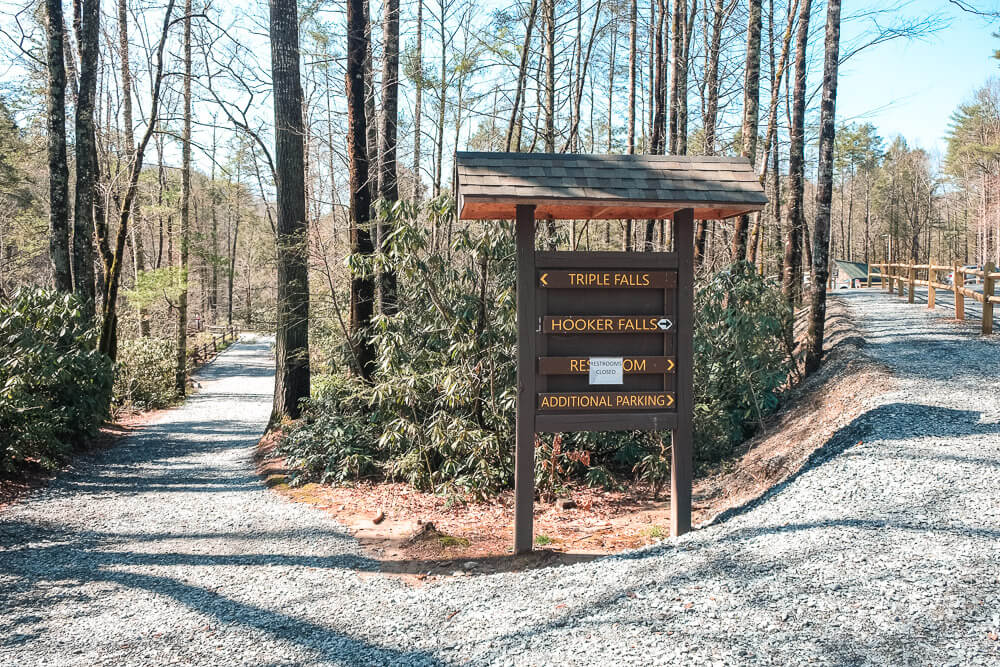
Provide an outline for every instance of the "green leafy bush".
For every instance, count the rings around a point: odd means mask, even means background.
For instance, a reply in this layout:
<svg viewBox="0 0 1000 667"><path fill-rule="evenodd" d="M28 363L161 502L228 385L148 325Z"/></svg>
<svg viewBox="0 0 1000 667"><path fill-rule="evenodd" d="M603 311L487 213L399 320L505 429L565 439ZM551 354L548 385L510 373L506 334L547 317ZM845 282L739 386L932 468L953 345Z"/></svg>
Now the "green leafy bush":
<svg viewBox="0 0 1000 667"><path fill-rule="evenodd" d="M703 462L716 462L731 454L734 448L759 426L763 418L778 409L780 392L786 387L793 367L786 336L792 324L792 312L776 284L758 275L751 264L742 261L710 277L697 289L695 301L694 367L695 403L694 426L696 459Z"/></svg>
<svg viewBox="0 0 1000 667"><path fill-rule="evenodd" d="M479 229L462 225L450 248L434 247L435 231L454 222L454 203L441 197L418 208L407 202L379 208L380 215L394 224L387 252L366 263L356 256L351 262L353 272L369 272L392 267L397 273L402 304L397 315L378 317L369 334L378 351L376 380L371 386L352 377L346 367L352 362L349 349L338 355L345 363L319 385L306 410L306 422L291 432L282 449L300 467L305 477L336 481L376 474L408 482L418 488L440 490L455 488L485 496L509 485L512 480L515 358L514 249L511 230Z"/></svg>
<svg viewBox="0 0 1000 667"><path fill-rule="evenodd" d="M377 349L377 370L373 384L364 382L351 375L352 353L347 345L323 357L332 361L328 374L315 383L313 398L307 402L304 420L292 427L279 450L299 472L294 481L317 480L338 483L369 476L404 481L422 490L489 496L513 484L516 359L515 249L509 223L461 224L450 248L435 247L436 232L454 224L454 202L442 196L419 208L408 202L378 205L380 220L392 224L388 251L369 260L354 256L349 263L355 274L395 269L402 304L397 314L377 317L368 335ZM759 416L773 409L787 374L781 336L785 310L778 291L748 270L736 267L701 287L696 334L696 456L702 462L726 456ZM585 433L540 436L536 444L536 484L543 495L555 495L571 481L608 487L618 487L623 479L636 477L659 489L669 475L669 433L621 432Z"/></svg>
<svg viewBox="0 0 1000 667"><path fill-rule="evenodd" d="M16 292L9 301L0 302L0 448L0 471L11 472L30 459L48 468L56 466L74 446L87 436L93 435L106 417L112 382L112 366L110 360L96 350L96 331L86 319L74 297L40 289L25 288Z"/></svg>
<svg viewBox="0 0 1000 667"><path fill-rule="evenodd" d="M114 406L121 410L147 410L165 407L173 403L177 397L175 385L176 343L172 340L156 338L134 338L120 341L115 372L113 399Z"/></svg>

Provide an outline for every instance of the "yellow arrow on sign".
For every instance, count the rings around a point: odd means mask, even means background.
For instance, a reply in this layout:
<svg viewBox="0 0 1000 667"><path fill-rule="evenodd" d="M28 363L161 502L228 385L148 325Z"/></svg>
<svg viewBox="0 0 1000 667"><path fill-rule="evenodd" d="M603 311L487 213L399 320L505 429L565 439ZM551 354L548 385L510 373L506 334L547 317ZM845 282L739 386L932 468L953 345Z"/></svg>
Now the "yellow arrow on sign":
<svg viewBox="0 0 1000 667"><path fill-rule="evenodd" d="M675 366L675 364L673 360L668 358L667 363L667 372L674 370Z"/></svg>
<svg viewBox="0 0 1000 667"><path fill-rule="evenodd" d="M543 284L541 285L547 286L548 284L546 279L548 275L548 273L543 273L540 277L539 281Z"/></svg>
<svg viewBox="0 0 1000 667"><path fill-rule="evenodd" d="M671 407L674 403L674 399L673 395L669 394L668 394L666 398L667 398L667 407Z"/></svg>

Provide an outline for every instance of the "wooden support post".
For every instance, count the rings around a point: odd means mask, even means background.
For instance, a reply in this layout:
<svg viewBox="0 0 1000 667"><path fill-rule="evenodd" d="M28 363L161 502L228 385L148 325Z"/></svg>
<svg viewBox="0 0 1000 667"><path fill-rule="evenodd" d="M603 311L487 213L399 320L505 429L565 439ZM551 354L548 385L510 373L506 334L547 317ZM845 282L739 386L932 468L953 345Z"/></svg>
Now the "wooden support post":
<svg viewBox="0 0 1000 667"><path fill-rule="evenodd" d="M516 299L518 332L517 365L517 398L516 417L514 550L517 554L531 552L533 543L534 465L535 413L536 388L535 384L536 342L537 344L535 269L535 234L534 205L517 205L515 226L517 265Z"/></svg>
<svg viewBox="0 0 1000 667"><path fill-rule="evenodd" d="M908 303L914 303L915 297L915 290L916 270L914 266L910 265L908 269Z"/></svg>
<svg viewBox="0 0 1000 667"><path fill-rule="evenodd" d="M899 272L896 276L897 284L898 296L902 297L904 294L904 283L902 271L902 265L896 265L897 269Z"/></svg>
<svg viewBox="0 0 1000 667"><path fill-rule="evenodd" d="M953 276L952 287L954 296L955 312L955 320L965 320L964 299L964 293L961 291L964 286L964 274L960 274L958 265L953 266Z"/></svg>
<svg viewBox="0 0 1000 667"><path fill-rule="evenodd" d="M930 266L928 269L928 302L927 309L935 309L936 289L934 285L936 281L936 270Z"/></svg>
<svg viewBox="0 0 1000 667"><path fill-rule="evenodd" d="M691 530L691 496L693 469L693 366L693 336L694 220L694 209L683 209L676 212L673 217L674 245L678 260L677 297L677 319L681 325L676 333L677 355L676 384L677 406L677 425L672 434L671 461L671 535L676 537Z"/></svg>
<svg viewBox="0 0 1000 667"><path fill-rule="evenodd" d="M990 274L996 270L994 262L986 262L983 270L984 276L982 314L982 333L989 336L993 331L993 323L994 305L990 298L995 294L995 279L991 278Z"/></svg>

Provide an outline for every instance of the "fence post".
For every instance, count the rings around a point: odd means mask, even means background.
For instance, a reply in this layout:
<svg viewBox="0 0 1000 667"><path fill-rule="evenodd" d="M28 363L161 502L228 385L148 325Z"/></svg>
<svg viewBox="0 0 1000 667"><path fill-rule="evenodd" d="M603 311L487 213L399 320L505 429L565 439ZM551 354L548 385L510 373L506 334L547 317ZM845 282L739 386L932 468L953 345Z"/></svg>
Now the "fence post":
<svg viewBox="0 0 1000 667"><path fill-rule="evenodd" d="M955 319L960 321L965 319L964 302L964 293L961 291L964 286L964 274L960 274L957 263L953 268L953 279L952 286L954 294L955 308Z"/></svg>
<svg viewBox="0 0 1000 667"><path fill-rule="evenodd" d="M910 265L908 271L908 303L914 303L915 294L914 293L916 274L916 270L913 265Z"/></svg>
<svg viewBox="0 0 1000 667"><path fill-rule="evenodd" d="M990 300L995 291L995 280L989 276L997 269L993 262L985 262L983 272L984 272L983 293L982 316L982 334L987 335L992 334L993 328L993 319L994 305Z"/></svg>
<svg viewBox="0 0 1000 667"><path fill-rule="evenodd" d="M936 279L936 270L931 266L929 266L928 271L928 309L934 309L935 307L936 290L934 286Z"/></svg>
<svg viewBox="0 0 1000 667"><path fill-rule="evenodd" d="M904 283L902 271L902 265L897 264L896 267L899 272L896 274L897 290L898 296L901 297L904 295Z"/></svg>

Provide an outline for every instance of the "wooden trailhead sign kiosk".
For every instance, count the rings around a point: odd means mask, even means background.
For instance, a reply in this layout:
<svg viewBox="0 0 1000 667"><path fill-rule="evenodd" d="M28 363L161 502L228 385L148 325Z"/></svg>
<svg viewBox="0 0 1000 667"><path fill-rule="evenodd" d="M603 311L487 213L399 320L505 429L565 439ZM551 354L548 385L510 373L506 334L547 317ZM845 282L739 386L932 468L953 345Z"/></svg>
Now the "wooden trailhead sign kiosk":
<svg viewBox="0 0 1000 667"><path fill-rule="evenodd" d="M692 465L694 220L724 219L759 210L768 202L756 175L745 158L638 155L604 155L460 152L456 154L457 204L460 219L514 219L517 248L517 311L518 333L514 551L531 551L533 539L534 441L537 432L671 430L671 534L677 536L690 530ZM672 219L675 252L598 252L536 251L536 220L589 220L600 219Z"/></svg>

